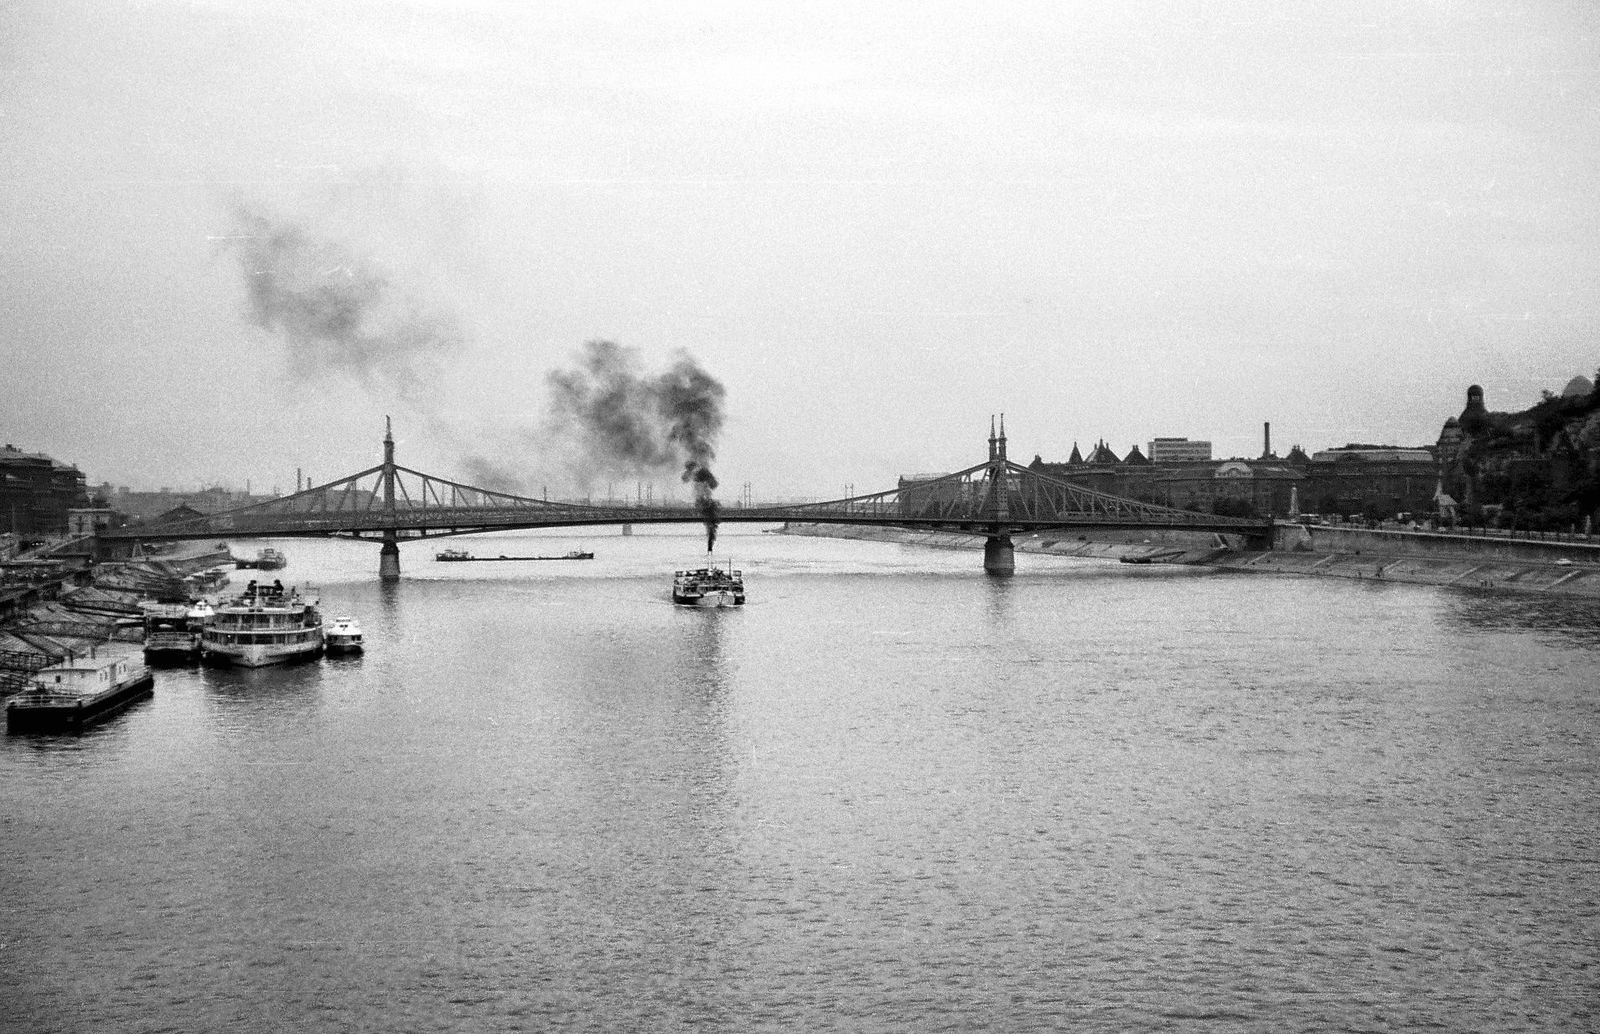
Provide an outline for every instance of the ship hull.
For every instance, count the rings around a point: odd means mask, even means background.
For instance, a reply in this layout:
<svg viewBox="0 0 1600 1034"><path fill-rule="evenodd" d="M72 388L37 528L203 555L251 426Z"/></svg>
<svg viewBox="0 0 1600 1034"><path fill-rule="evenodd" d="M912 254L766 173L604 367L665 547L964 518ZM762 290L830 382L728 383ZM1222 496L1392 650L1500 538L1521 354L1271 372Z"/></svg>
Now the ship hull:
<svg viewBox="0 0 1600 1034"><path fill-rule="evenodd" d="M202 653L204 661L209 664L245 667L261 667L314 659L323 653L324 646L319 636L315 641L293 644L204 644Z"/></svg>
<svg viewBox="0 0 1600 1034"><path fill-rule="evenodd" d="M70 700L55 698L31 704L25 695L12 701L6 712L8 732L78 732L123 710L153 692L153 674L144 670L105 692Z"/></svg>
<svg viewBox="0 0 1600 1034"><path fill-rule="evenodd" d="M674 593L673 599L676 604L690 607L713 608L738 606L743 604L743 598L730 592L712 592L700 594L686 594Z"/></svg>

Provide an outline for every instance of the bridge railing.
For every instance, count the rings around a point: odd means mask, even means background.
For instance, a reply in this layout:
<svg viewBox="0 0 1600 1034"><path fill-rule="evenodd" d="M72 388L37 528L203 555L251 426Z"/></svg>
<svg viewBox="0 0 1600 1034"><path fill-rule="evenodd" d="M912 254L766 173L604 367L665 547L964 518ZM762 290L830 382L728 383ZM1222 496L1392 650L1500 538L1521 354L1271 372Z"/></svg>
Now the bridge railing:
<svg viewBox="0 0 1600 1034"><path fill-rule="evenodd" d="M108 538L189 538L232 536L398 534L407 537L501 529L660 522L700 522L705 516L694 506L556 502L482 489L397 466L380 466L279 499L178 523L122 529L109 533ZM940 477L905 481L891 490L813 503L767 507L722 506L719 519L731 521L817 521L967 528L980 525L1026 529L1096 525L1126 527L1186 528L1259 534L1264 522L1195 513L1105 494L999 459ZM393 469L394 506L385 503L387 470Z"/></svg>

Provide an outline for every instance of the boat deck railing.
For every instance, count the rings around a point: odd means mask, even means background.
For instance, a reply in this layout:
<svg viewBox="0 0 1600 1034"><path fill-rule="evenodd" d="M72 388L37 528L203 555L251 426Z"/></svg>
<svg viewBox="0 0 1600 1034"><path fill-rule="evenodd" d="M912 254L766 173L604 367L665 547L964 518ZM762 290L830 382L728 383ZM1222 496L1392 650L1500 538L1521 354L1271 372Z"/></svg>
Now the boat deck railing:
<svg viewBox="0 0 1600 1034"><path fill-rule="evenodd" d="M81 706L88 697L80 693L44 691L22 691L11 698L10 707L52 707Z"/></svg>

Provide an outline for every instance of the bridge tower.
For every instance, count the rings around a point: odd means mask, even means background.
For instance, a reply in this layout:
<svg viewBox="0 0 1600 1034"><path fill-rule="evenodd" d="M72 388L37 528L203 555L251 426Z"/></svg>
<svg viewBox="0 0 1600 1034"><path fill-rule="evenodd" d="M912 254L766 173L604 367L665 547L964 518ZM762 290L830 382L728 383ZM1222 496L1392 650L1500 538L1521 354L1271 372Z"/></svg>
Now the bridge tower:
<svg viewBox="0 0 1600 1034"><path fill-rule="evenodd" d="M998 577L1009 577L1015 573L1014 547L1009 534L1009 482L1006 463L1006 439L1003 417L1001 413L998 438L991 417L990 453L988 477L990 497L985 508L988 512L991 533L986 539L984 553L984 569L987 574Z"/></svg>
<svg viewBox="0 0 1600 1034"><path fill-rule="evenodd" d="M380 558L379 581L386 582L398 581L400 577L400 560L396 528L394 443L390 418L386 415L386 431L384 441L384 461L380 477L383 485L385 519L387 526L384 530Z"/></svg>

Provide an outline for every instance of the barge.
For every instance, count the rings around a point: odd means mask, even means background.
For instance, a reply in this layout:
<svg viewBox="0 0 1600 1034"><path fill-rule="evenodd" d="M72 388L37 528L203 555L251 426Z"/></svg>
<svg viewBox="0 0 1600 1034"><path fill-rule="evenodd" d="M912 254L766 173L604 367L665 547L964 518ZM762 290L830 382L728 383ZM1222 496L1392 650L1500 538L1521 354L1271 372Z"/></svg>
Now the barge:
<svg viewBox="0 0 1600 1034"><path fill-rule="evenodd" d="M463 550L447 549L436 554L436 561L443 562L532 561L577 560L593 560L595 555L592 551L574 550L558 556L537 555L533 556L514 556L502 554L492 557L479 557Z"/></svg>
<svg viewBox="0 0 1600 1034"><path fill-rule="evenodd" d="M276 549L270 548L262 548L254 559L239 559L234 562L237 569L246 569L276 570L284 568L287 563L285 555Z"/></svg>
<svg viewBox="0 0 1600 1034"><path fill-rule="evenodd" d="M7 703L6 718L8 732L61 732L76 733L120 711L153 692L153 676L149 668L136 660L138 649L114 642L91 648L86 656L70 655L60 662L36 671L32 688L16 695Z"/></svg>
<svg viewBox="0 0 1600 1034"><path fill-rule="evenodd" d="M199 626L191 626L189 615L191 608L188 604L147 601L143 603L143 652L146 663L185 663L199 659Z"/></svg>

